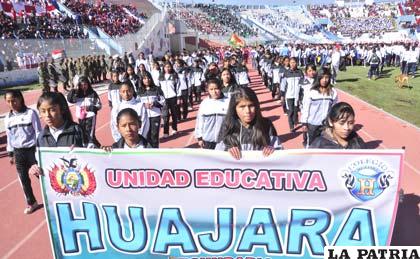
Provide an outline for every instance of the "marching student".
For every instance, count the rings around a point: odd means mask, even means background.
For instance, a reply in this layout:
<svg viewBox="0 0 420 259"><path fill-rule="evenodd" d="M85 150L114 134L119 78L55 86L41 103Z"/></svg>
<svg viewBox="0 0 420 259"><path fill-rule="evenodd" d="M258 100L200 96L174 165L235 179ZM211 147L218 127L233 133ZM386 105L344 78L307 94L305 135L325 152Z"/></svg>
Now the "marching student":
<svg viewBox="0 0 420 259"><path fill-rule="evenodd" d="M365 143L358 135L354 130L355 122L355 113L351 105L347 103L343 102L339 102L332 106L324 123L325 128L319 136L311 143L310 148L335 149L365 149Z"/></svg>
<svg viewBox="0 0 420 259"><path fill-rule="evenodd" d="M113 107L111 114L111 130L114 141L118 141L121 137L118 131L117 123L116 122L116 118L119 112L120 111L126 108L131 108L137 112L139 120L143 122L140 129L139 134L146 138L149 130L149 121L145 106L141 101L136 98L137 97L135 93L134 88L130 81L127 81L122 83L119 90L121 101L117 106Z"/></svg>
<svg viewBox="0 0 420 259"><path fill-rule="evenodd" d="M210 63L207 68L204 75L206 81L212 79L219 79L220 77L220 71L217 65L217 63Z"/></svg>
<svg viewBox="0 0 420 259"><path fill-rule="evenodd" d="M280 85L285 72L289 70L290 68L290 58L286 56L283 60L283 69L281 70ZM279 92L280 100L278 101L282 106L283 111L286 116L287 114L287 109L286 102L281 102L281 96L285 94L281 90L279 85Z"/></svg>
<svg viewBox="0 0 420 259"><path fill-rule="evenodd" d="M316 67L314 64L307 64L305 68L305 74L304 78L301 78L299 82L300 86L299 107L302 112L303 108L303 100L309 95L317 74ZM307 143L307 133L308 132L304 131L303 136L303 146L306 147ZM301 123L303 124L303 128L308 129L304 127L307 125L303 122L301 117Z"/></svg>
<svg viewBox="0 0 420 259"><path fill-rule="evenodd" d="M234 73L237 84L241 87L248 87L250 82L249 74L248 73L248 69L246 66L246 62L244 59L243 61L236 65L233 70L232 72Z"/></svg>
<svg viewBox="0 0 420 259"><path fill-rule="evenodd" d="M113 143L111 147L104 146L103 149L109 152L113 149L138 149L149 148L151 147L147 140L139 133L142 123L140 118L135 110L131 108L125 108L118 112L116 118L116 122L118 133L122 136L119 140Z"/></svg>
<svg viewBox="0 0 420 259"><path fill-rule="evenodd" d="M161 89L155 85L150 73L144 77L140 83L140 89L138 97L144 105L146 109L148 115L150 128L147 135L147 140L153 148L159 148L159 135L161 119L162 109L165 104L165 100L164 95Z"/></svg>
<svg viewBox="0 0 420 259"><path fill-rule="evenodd" d="M207 82L207 90L209 94L209 97L203 100L203 101L200 105L197 117L195 129L195 136L198 140L198 144L201 148L210 149L214 149L216 146L219 132L227 111L228 102L228 98L225 97L222 92L222 86L220 80L212 79Z"/></svg>
<svg viewBox="0 0 420 259"><path fill-rule="evenodd" d="M129 64L127 67L126 76L127 76L127 80L129 80L132 84L137 94L139 92L140 82L140 77L136 74L134 73L134 69L132 65Z"/></svg>
<svg viewBox="0 0 420 259"><path fill-rule="evenodd" d="M87 77L83 76L79 78L77 89L72 89L67 96L67 101L70 103L76 104L76 116L78 120L79 125L90 138L96 146L100 147L100 144L96 138L95 134L97 113L102 107L101 101L98 95L91 85Z"/></svg>
<svg viewBox="0 0 420 259"><path fill-rule="evenodd" d="M194 93L195 100L196 102L200 102L201 98L202 87L203 87L205 79L203 70L200 66L200 60L196 59L192 68L191 67L190 80L192 88L192 92ZM192 99L192 93L190 96L190 106L192 107L193 104Z"/></svg>
<svg viewBox="0 0 420 259"><path fill-rule="evenodd" d="M234 76L229 68L223 68L221 74L221 85L222 87L221 91L229 98L234 91L240 87L237 84Z"/></svg>
<svg viewBox="0 0 420 259"><path fill-rule="evenodd" d="M301 120L302 125L302 130L306 136L306 142L302 143L307 148L318 134L322 127L322 123L327 116L330 109L338 100L337 91L333 87L331 83L331 74L329 69L323 68L317 76L311 89L308 93L304 95L302 107Z"/></svg>
<svg viewBox="0 0 420 259"><path fill-rule="evenodd" d="M379 66L382 61L380 56L380 53L378 54L375 48L372 51L371 55L368 57L367 61L370 65L370 67L368 73L368 79L371 80L372 76L375 75L375 81L378 77L379 79Z"/></svg>
<svg viewBox="0 0 420 259"><path fill-rule="evenodd" d="M305 74L303 78L301 78L299 82L300 88L299 105L301 111L302 109L302 103L305 95L308 95L312 87L314 82L317 75L316 66L313 64L307 64L305 68Z"/></svg>
<svg viewBox="0 0 420 259"><path fill-rule="evenodd" d="M240 151L253 150L262 150L263 155L267 156L273 153L275 149L282 149L276 130L272 122L268 119L263 117L261 111L258 99L255 93L251 88L246 87L244 88L238 88L233 94L230 99L227 113L218 137L218 143L215 149L228 151L235 159L239 160L242 156Z"/></svg>
<svg viewBox="0 0 420 259"><path fill-rule="evenodd" d="M179 121L187 119L188 113L189 91L189 72L184 61L181 59L177 59L175 63L174 69L175 71L178 75L179 83L179 90L181 93L180 99L180 103L178 106L179 110L178 111L178 119ZM182 107L182 111L181 113L181 109Z"/></svg>
<svg viewBox="0 0 420 259"><path fill-rule="evenodd" d="M281 103L287 102L286 103L290 132L295 132L295 128L298 123L298 107L300 88L299 82L303 75L302 71L297 68L297 58L290 58L290 69L285 72L282 79L280 89L281 87L281 94L282 92Z"/></svg>
<svg viewBox="0 0 420 259"><path fill-rule="evenodd" d="M177 73L174 72L172 65L169 61L164 64L164 69L159 78L159 83L165 98L165 105L162 113L164 124L164 133L163 137L165 138L169 136L169 115L172 119L172 135L177 134L178 114L178 99L181 95L181 91L179 89L179 79Z"/></svg>
<svg viewBox="0 0 420 259"><path fill-rule="evenodd" d="M36 146L36 140L41 130L41 124L38 115L35 110L27 107L22 94L20 90L7 90L4 97L10 111L6 116L4 122L7 139L7 151L10 159L9 161L11 165L15 163L19 178L25 197L27 205L24 211L25 214L31 214L38 208L38 204L33 192L31 185L31 180L29 174L29 170L31 166L37 163L35 158Z"/></svg>
<svg viewBox="0 0 420 259"><path fill-rule="evenodd" d="M159 63L157 62L153 62L152 65L151 74L153 81L156 86L160 86L159 83L159 77L161 73L161 69Z"/></svg>
<svg viewBox="0 0 420 259"><path fill-rule="evenodd" d="M281 79L285 71L285 70L282 64L283 62L283 58L279 56L275 58L273 63L271 67L272 69L272 88L271 90L272 98L275 98L277 91L281 92L280 91L280 85Z"/></svg>
<svg viewBox="0 0 420 259"><path fill-rule="evenodd" d="M96 147L89 137L78 124L73 121L72 115L65 97L60 93L52 92L42 93L37 102L37 107L40 117L46 125L37 138L37 147L68 147L72 148L77 147ZM29 170L29 173L37 176L43 174L41 169L37 164L33 164Z"/></svg>
<svg viewBox="0 0 420 259"><path fill-rule="evenodd" d="M108 103L110 108L111 108L112 110L113 106L117 106L121 100L120 97L119 90L121 83L119 79L119 73L115 70L111 72L111 82L108 87Z"/></svg>

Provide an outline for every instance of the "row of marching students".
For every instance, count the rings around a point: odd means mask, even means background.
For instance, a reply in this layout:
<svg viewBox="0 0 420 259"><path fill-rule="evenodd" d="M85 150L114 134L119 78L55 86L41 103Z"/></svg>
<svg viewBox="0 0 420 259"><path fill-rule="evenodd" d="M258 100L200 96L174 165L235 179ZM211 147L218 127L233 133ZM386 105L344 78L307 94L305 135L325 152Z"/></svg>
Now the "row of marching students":
<svg viewBox="0 0 420 259"><path fill-rule="evenodd" d="M299 124L302 124L303 138L303 147L309 147L311 144L320 133L323 126L322 123L327 117L328 113L333 105L338 102L338 95L331 82L332 75L329 68L321 67L319 72L314 64L307 64L303 73L299 68L297 60L293 58L278 56L272 58L270 53L266 52L264 56L260 61L260 72L266 85L272 93L272 98L279 98L279 102L283 107L283 111L288 117L288 121L290 132L295 132ZM299 111L301 115L299 120Z"/></svg>
<svg viewBox="0 0 420 259"><path fill-rule="evenodd" d="M242 83L241 86L248 86L249 80L248 72L245 66L235 64L236 59L231 63L229 69L223 69L221 72L216 63L208 63L199 59L194 60L192 67L187 66L186 62L181 59L176 59L173 63L169 62L165 62L160 70L159 64L154 64L151 72L139 70L139 75L133 74L133 70L129 65L126 74L122 76L116 72L112 72L111 77L112 82L109 86L108 91L108 96L109 104L112 110L111 121L111 128L115 142L120 137L115 124L115 118L119 111L125 108L130 107L137 111L142 122L140 133L156 148L159 146L159 130L161 117L163 117L163 138L168 137L170 125L172 129L171 135L177 134L178 128L178 122L187 119L188 113L192 108L194 103L200 103L203 90L208 80L213 79L223 79L225 84L232 85L231 81L237 81ZM229 91L233 91L235 87L228 87ZM150 90L145 89L150 85Z"/></svg>
<svg viewBox="0 0 420 259"><path fill-rule="evenodd" d="M43 173L38 165L35 157L36 147L99 147L99 143L94 136L94 127L97 113L101 106L99 98L90 85L89 80L81 78L77 89L69 93L68 100L76 103L77 115L80 124L74 122L66 98L60 93L50 92L41 94L37 104L38 113L26 106L21 92L17 90L6 91L5 99L11 110L5 119L7 138L7 150L9 154L11 163L16 165L18 173L26 199L27 206L23 213L30 214L39 207L33 194L29 174L38 175ZM251 88L238 86L234 81L231 70L225 67L220 74L220 78L210 78L207 82L207 89L209 96L201 103L196 124L196 136L200 147L228 151L235 159L240 159L242 150L261 150L264 156L268 156L276 149L282 148L277 132L271 120L262 116L259 102L255 93ZM327 111L322 130L311 144L311 148L363 148L363 142L354 131L355 114L351 106L345 103L337 103L326 109L323 103L316 103L328 98L309 98L309 110ZM144 122L143 113L129 105L124 106L111 102L117 93L107 93L111 104L115 110L113 117L117 131L121 137L110 147L104 147L107 151L111 148L152 148L150 136L144 136ZM159 78L160 88L154 86L152 77L142 77L143 91L139 91L138 96L147 96L146 91L154 91L153 96L163 96L167 100L162 82L169 81L172 74L169 66L165 66L165 73ZM120 84L118 92L122 100L128 103L134 98L134 92L132 84L127 81ZM327 94L328 88L324 81L328 82L326 74L319 88L319 94ZM316 113L309 112L308 120L320 120ZM160 102L150 102L146 109L162 106ZM42 129L38 114L45 124L46 128ZM84 105L80 102L90 102Z"/></svg>
<svg viewBox="0 0 420 259"><path fill-rule="evenodd" d="M224 96L223 87L220 81L211 79L207 82L207 89L209 94L208 98L201 103L197 117L195 133L198 143L201 148L223 150L228 151L235 159L241 159L241 151L250 150L262 150L264 156L271 154L274 150L282 148L278 135L275 128L270 120L262 116L259 102L255 93L251 88L245 87L239 87L228 96ZM310 138L314 139L308 147L313 148L352 149L358 149L365 148L363 140L357 134L354 130L355 120L355 114L353 108L348 104L343 102L335 103L327 108L316 102L322 99L314 98L312 101L310 95L306 101L309 106L312 106L311 116L314 121L319 120L323 112L327 112L324 118L319 125L306 124L306 127L317 127L318 132L310 132ZM321 94L328 89L311 89L316 91Z"/></svg>

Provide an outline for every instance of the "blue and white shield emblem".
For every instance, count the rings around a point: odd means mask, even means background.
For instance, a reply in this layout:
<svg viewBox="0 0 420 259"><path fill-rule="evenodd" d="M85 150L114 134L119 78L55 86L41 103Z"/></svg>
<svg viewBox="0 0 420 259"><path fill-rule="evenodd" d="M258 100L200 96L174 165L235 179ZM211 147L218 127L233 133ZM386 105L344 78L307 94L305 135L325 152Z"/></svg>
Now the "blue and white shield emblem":
<svg viewBox="0 0 420 259"><path fill-rule="evenodd" d="M376 170L371 167L367 168L359 168L353 172L345 171L342 177L345 179L345 185L349 191L352 196L358 200L364 202L375 199L384 192L384 190L390 186L390 181L393 177L390 173L386 173L379 170Z"/></svg>

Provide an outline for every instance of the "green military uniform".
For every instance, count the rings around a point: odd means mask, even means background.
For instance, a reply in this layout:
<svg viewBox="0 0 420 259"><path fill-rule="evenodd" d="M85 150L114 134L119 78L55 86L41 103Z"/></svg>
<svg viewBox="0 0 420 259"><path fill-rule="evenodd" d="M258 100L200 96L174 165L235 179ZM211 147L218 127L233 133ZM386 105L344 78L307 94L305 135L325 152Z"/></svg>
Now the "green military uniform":
<svg viewBox="0 0 420 259"><path fill-rule="evenodd" d="M53 87L54 91L57 92L58 92L58 88L59 74L55 65L54 61L51 61L48 65L49 83L50 87Z"/></svg>
<svg viewBox="0 0 420 259"><path fill-rule="evenodd" d="M42 91L45 92L50 92L49 79L49 74L46 61L39 64L38 70L38 74L39 82L40 86L42 86Z"/></svg>

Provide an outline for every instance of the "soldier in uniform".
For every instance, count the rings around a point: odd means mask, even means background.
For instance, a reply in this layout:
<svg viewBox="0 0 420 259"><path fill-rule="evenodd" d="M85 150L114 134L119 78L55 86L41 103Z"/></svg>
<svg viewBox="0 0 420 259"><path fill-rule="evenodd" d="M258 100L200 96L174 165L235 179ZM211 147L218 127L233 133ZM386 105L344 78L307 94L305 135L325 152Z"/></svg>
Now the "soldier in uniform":
<svg viewBox="0 0 420 259"><path fill-rule="evenodd" d="M69 77L69 83L70 89L72 89L74 88L73 81L74 76L75 78L76 72L76 68L75 64L73 60L73 58L71 58L67 60L67 65Z"/></svg>
<svg viewBox="0 0 420 259"><path fill-rule="evenodd" d="M38 71L39 83L42 87L42 91L45 93L46 92L50 92L49 79L49 74L48 70L47 63L48 62L44 61L42 62L41 62L38 68Z"/></svg>
<svg viewBox="0 0 420 259"><path fill-rule="evenodd" d="M57 70L57 68L54 62L54 60L51 60L51 61L48 65L49 83L50 87L53 87L54 92L58 92L58 88L59 74Z"/></svg>
<svg viewBox="0 0 420 259"><path fill-rule="evenodd" d="M98 55L96 56L95 57L95 61L96 59L95 65L96 63L95 68L96 80L97 82L101 82L101 77L102 73L100 63L100 56Z"/></svg>
<svg viewBox="0 0 420 259"><path fill-rule="evenodd" d="M60 62L60 67L59 65L60 71L60 81L63 85L64 90L66 91L70 90L68 89L69 75L69 70L67 64L67 59L62 59Z"/></svg>
<svg viewBox="0 0 420 259"><path fill-rule="evenodd" d="M107 80L107 64L105 59L105 55L102 55L100 58L100 66L102 78L103 81Z"/></svg>

